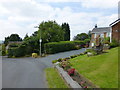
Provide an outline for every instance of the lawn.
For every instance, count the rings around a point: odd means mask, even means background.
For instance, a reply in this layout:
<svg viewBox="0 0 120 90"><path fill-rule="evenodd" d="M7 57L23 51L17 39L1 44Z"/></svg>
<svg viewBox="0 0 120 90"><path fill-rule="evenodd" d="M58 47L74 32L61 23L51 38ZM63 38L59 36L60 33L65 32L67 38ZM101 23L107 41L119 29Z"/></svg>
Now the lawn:
<svg viewBox="0 0 120 90"><path fill-rule="evenodd" d="M82 75L92 81L93 83L101 88L117 88L118 86L118 47L116 48L114 48L107 51L109 53L105 53L100 55L88 57L87 55L79 56L70 60L70 61L75 69Z"/></svg>
<svg viewBox="0 0 120 90"><path fill-rule="evenodd" d="M47 68L46 70L45 68L47 82L48 83L48 87L51 88L68 88L68 87L65 83L63 79L62 79L58 73L55 68Z"/></svg>

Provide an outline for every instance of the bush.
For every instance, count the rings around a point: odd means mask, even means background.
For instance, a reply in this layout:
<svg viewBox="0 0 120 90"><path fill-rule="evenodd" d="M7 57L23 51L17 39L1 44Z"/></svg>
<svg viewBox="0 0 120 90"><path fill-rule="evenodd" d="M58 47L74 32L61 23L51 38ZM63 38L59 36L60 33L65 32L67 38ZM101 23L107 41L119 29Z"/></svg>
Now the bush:
<svg viewBox="0 0 120 90"><path fill-rule="evenodd" d="M38 56L38 54L36 53L32 53L32 57L35 58L39 57Z"/></svg>
<svg viewBox="0 0 120 90"><path fill-rule="evenodd" d="M53 64L59 61L57 60L53 60L52 62Z"/></svg>
<svg viewBox="0 0 120 90"><path fill-rule="evenodd" d="M20 44L18 47L10 47L8 50L8 57L14 57L12 56L17 57L25 56L25 45Z"/></svg>
<svg viewBox="0 0 120 90"><path fill-rule="evenodd" d="M88 44L90 41L90 39L85 39L84 42L86 44Z"/></svg>
<svg viewBox="0 0 120 90"><path fill-rule="evenodd" d="M112 42L110 44L110 48L113 48L119 46L119 44L116 40L112 40Z"/></svg>
<svg viewBox="0 0 120 90"><path fill-rule="evenodd" d="M52 54L60 52L68 51L72 50L76 50L76 48L77 50L76 45L80 45L79 46L83 44L83 42L79 41L62 41L60 42L55 42L47 43L44 45L45 51L47 54Z"/></svg>
<svg viewBox="0 0 120 90"><path fill-rule="evenodd" d="M105 39L104 37L103 43L106 44L110 44L110 37L106 37Z"/></svg>
<svg viewBox="0 0 120 90"><path fill-rule="evenodd" d="M68 72L69 75L72 76L75 74L75 69L73 68L71 69L69 69Z"/></svg>
<svg viewBox="0 0 120 90"><path fill-rule="evenodd" d="M67 70L73 65L68 61L63 61L58 65L60 66L65 70Z"/></svg>
<svg viewBox="0 0 120 90"><path fill-rule="evenodd" d="M97 52L95 50L91 49L87 49L86 52L87 54L90 53L93 55L91 56L97 55ZM89 55L88 54L88 56L89 56Z"/></svg>
<svg viewBox="0 0 120 90"><path fill-rule="evenodd" d="M56 61L61 62L62 60L62 58L60 58Z"/></svg>
<svg viewBox="0 0 120 90"><path fill-rule="evenodd" d="M0 56L5 56L6 54L6 48L4 44L0 44Z"/></svg>
<svg viewBox="0 0 120 90"><path fill-rule="evenodd" d="M76 55L73 55L69 57L74 58L78 56Z"/></svg>

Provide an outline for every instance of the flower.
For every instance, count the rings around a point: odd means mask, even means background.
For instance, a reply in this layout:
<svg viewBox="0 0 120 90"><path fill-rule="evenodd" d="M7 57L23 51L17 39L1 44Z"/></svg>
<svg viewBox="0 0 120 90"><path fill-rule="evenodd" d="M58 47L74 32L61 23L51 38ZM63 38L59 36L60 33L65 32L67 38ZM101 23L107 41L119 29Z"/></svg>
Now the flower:
<svg viewBox="0 0 120 90"><path fill-rule="evenodd" d="M85 88L89 88L86 86L82 87Z"/></svg>
<svg viewBox="0 0 120 90"><path fill-rule="evenodd" d="M73 68L69 70L68 69L68 73L71 77L71 75L74 75L75 71L75 69Z"/></svg>

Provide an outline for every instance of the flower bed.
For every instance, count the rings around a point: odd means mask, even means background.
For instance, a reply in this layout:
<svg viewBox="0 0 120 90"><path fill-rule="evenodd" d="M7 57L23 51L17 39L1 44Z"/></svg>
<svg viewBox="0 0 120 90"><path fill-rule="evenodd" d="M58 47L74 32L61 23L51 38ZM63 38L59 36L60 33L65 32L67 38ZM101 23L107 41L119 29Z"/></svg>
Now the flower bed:
<svg viewBox="0 0 120 90"><path fill-rule="evenodd" d="M74 69L76 68L72 68L72 64L68 61L72 58L75 58L77 56L83 55L85 54L80 54L78 55L70 56L70 57L62 59L61 58L57 60L54 60L53 63L59 62L59 66L65 70L63 71L66 71L74 81L75 81L83 88L100 88L92 83L92 82L81 75L79 74L81 73L76 72L78 71Z"/></svg>

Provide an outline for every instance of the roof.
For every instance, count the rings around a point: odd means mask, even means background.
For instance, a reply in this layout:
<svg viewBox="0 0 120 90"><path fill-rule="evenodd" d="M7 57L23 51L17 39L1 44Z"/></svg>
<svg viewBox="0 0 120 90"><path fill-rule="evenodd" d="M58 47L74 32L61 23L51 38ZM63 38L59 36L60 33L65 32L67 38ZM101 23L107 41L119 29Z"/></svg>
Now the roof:
<svg viewBox="0 0 120 90"><path fill-rule="evenodd" d="M120 22L120 18L118 19L109 25L110 26L112 26L119 22Z"/></svg>
<svg viewBox="0 0 120 90"><path fill-rule="evenodd" d="M110 27L102 27L98 28L92 28L94 29L90 32L93 33L97 33L108 32L109 34L110 30Z"/></svg>

